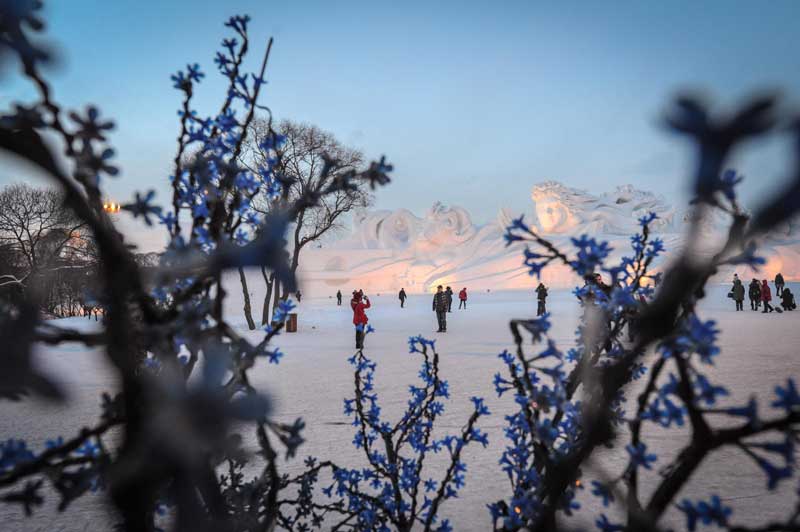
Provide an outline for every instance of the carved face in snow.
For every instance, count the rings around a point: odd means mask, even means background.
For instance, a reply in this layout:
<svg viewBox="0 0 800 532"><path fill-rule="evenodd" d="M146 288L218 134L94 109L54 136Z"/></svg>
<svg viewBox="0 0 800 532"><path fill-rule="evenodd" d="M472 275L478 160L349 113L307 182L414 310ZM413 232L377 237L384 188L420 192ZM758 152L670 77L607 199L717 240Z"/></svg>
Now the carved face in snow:
<svg viewBox="0 0 800 532"><path fill-rule="evenodd" d="M616 234L629 234L637 229L637 220L652 210L660 216L650 227L660 229L671 225L675 211L658 197L648 192L640 191L629 185L617 187L614 191L597 196L552 181L538 184L533 187L531 196L535 205L535 210L540 229L545 233L569 234L578 232Z"/></svg>
<svg viewBox="0 0 800 532"><path fill-rule="evenodd" d="M394 211L381 221L377 229L379 237L382 247L392 249L401 249L406 247L413 243L417 236L419 231L419 221L412 213L404 209Z"/></svg>
<svg viewBox="0 0 800 532"><path fill-rule="evenodd" d="M540 187L533 188L532 196L535 206L536 215L541 229L547 233L562 233L567 232L579 225L581 221L577 215L566 202L566 195L563 191L544 186Z"/></svg>
<svg viewBox="0 0 800 532"><path fill-rule="evenodd" d="M364 214L356 218L355 222L356 232L364 247L370 249L404 249L413 243L419 234L421 225L421 221L409 211L404 209L399 209L395 211L378 211Z"/></svg>
<svg viewBox="0 0 800 532"><path fill-rule="evenodd" d="M574 214L570 213L567 206L557 198L547 198L545 199L536 201L536 212L541 228L546 232L563 232L575 226Z"/></svg>
<svg viewBox="0 0 800 532"><path fill-rule="evenodd" d="M424 221L423 234L429 242L439 245L451 245L461 243L475 236L476 231L466 210L460 207L449 208L437 202L428 212Z"/></svg>

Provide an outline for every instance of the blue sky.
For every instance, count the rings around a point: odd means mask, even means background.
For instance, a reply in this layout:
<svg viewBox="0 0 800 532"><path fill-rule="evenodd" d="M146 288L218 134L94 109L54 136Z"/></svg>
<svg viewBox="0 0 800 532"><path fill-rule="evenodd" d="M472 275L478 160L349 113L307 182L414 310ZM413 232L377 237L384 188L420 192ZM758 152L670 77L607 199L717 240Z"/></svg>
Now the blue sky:
<svg viewBox="0 0 800 532"><path fill-rule="evenodd" d="M106 183L113 199L127 200L135 189L164 189L174 151L179 93L171 88L169 75L189 62L199 62L208 76L197 92L200 112L213 113L224 90L211 59L226 31L222 23L232 13L252 16L252 70L269 36L275 37L264 100L278 117L315 123L373 158L385 153L396 169L394 182L377 196L377 208L407 207L420 214L436 200L468 207L477 223L491 220L503 205L519 212L530 207L529 190L534 183L551 178L598 193L625 182L663 194L672 200L683 200L685 177L691 155L686 144L663 129L658 120L671 96L680 89L698 89L726 108L760 88L780 88L795 109L800 93L800 59L795 24L800 18L800 2L684 1L662 2L529 2L250 1L200 2L185 0L47 1L48 40L61 48L61 64L50 73L57 99L72 107L94 102L119 125L112 138L124 174ZM745 197L752 201L787 174L788 139L778 135L738 156L734 164L746 174ZM31 96L30 89L6 76L0 80L0 105ZM5 163L0 171L0 183L25 177L22 171Z"/></svg>

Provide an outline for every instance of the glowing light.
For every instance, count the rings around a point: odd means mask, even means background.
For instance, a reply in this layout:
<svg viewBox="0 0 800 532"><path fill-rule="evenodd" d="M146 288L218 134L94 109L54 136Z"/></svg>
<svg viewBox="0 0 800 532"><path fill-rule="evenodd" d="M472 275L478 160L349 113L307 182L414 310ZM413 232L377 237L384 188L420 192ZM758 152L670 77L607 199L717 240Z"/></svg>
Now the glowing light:
<svg viewBox="0 0 800 532"><path fill-rule="evenodd" d="M113 202L103 202L103 208L104 212L111 214L115 214L120 212L121 208L121 204Z"/></svg>

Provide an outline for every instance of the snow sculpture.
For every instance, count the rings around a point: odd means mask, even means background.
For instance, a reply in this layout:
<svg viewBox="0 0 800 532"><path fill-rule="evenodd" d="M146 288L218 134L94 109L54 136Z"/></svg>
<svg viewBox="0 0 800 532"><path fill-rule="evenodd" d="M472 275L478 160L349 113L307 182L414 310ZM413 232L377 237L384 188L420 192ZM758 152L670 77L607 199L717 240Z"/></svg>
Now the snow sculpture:
<svg viewBox="0 0 800 532"><path fill-rule="evenodd" d="M436 202L421 218L406 209L365 212L354 217L352 235L319 249L310 250L303 262L303 278L307 284L315 284L324 293L332 288L352 288L356 285L369 291L392 291L404 286L408 292L429 291L438 284L466 286L479 290L531 288L534 282L522 266L519 246L506 247L503 237L504 230L518 214L501 208L495 220L477 227L465 209ZM548 180L532 187L533 217L527 216L542 235L563 249L570 249L569 239L584 233L609 242L616 256L629 251L629 237L638 230L637 220L652 210L659 217L650 227L672 252L680 248L685 227L687 210L676 210L659 196L628 185L597 195ZM771 278L780 270L788 280L800 277L800 224L792 222L780 228L763 243L762 252L769 261L758 278ZM556 265L545 270L544 282L550 286L565 288L579 283L567 268ZM724 238L721 229L729 223L725 213L715 213L702 230L710 238ZM721 283L731 277L734 271L723 270L717 275Z"/></svg>
<svg viewBox="0 0 800 532"><path fill-rule="evenodd" d="M467 211L460 207L447 207L437 201L427 212L424 222L424 237L429 243L435 246L450 246L462 244L476 235L476 230Z"/></svg>
<svg viewBox="0 0 800 532"><path fill-rule="evenodd" d="M357 248L402 250L411 247L418 246L429 250L451 246L457 246L473 238L477 231L467 211L460 207L448 207L437 201L427 212L425 218L419 218L406 209L376 211L357 215L354 220L353 237L341 243L350 248L355 244Z"/></svg>
<svg viewBox="0 0 800 532"><path fill-rule="evenodd" d="M623 185L617 187L613 192L602 194L600 198L611 204L616 205L620 210L618 214L637 225L638 219L646 215L650 212L654 212L659 216L651 225L651 229L658 231L668 231L674 228L676 210L661 197L649 192L637 189L631 185Z"/></svg>
<svg viewBox="0 0 800 532"><path fill-rule="evenodd" d="M660 198L651 193L638 190L630 185L620 186L615 191L598 196L594 196L584 191L566 186L553 180L534 185L530 196L534 202L537 226L545 234L576 234L580 233L599 234L628 235L635 231L638 218L651 211L655 212L660 216L654 229L664 229L672 225L674 218L674 211Z"/></svg>
<svg viewBox="0 0 800 532"><path fill-rule="evenodd" d="M393 211L384 210L367 213L362 213L354 218L354 236L362 244L363 248L372 249L403 249L414 243L422 230L422 221L412 213L404 208Z"/></svg>
<svg viewBox="0 0 800 532"><path fill-rule="evenodd" d="M596 203L596 199L579 190L567 187L558 182L548 181L534 186L530 194L535 206L536 222L543 233L569 233L577 227L589 222L581 216L586 212L586 206Z"/></svg>
<svg viewBox="0 0 800 532"><path fill-rule="evenodd" d="M378 230L379 238L382 247L392 249L405 248L413 244L418 237L421 229L419 219L406 209L399 209L388 215L382 222Z"/></svg>

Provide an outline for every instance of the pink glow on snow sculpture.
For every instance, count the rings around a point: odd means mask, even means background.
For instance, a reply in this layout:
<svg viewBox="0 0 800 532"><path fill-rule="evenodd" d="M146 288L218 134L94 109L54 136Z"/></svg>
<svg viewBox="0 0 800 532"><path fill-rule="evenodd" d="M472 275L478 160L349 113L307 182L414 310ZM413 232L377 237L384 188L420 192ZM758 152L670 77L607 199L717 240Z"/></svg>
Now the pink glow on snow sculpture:
<svg viewBox="0 0 800 532"><path fill-rule="evenodd" d="M484 225L475 225L466 209L435 202L422 218L405 209L363 212L355 216L351 233L343 238L307 252L301 264L301 276L305 292L322 295L334 289L349 289L356 285L370 292L396 292L403 286L408 293L428 293L439 284L464 287L476 290L533 289L539 280L530 277L523 266L520 245L506 247L503 237L504 229L517 214L502 209L495 220ZM545 181L534 186L531 192L532 210L525 216L541 234L565 250L571 250L570 238L584 234L609 241L615 258L630 252L629 236L638 231L637 219L652 211L660 217L652 226L655 236L663 239L668 250L673 251L681 247L687 211L676 209L659 196L627 185L618 187L613 191L596 195L552 181ZM757 277L772 279L779 270L787 280L800 279L800 225L787 224L762 243L761 254L769 260ZM546 285L558 288L569 288L582 282L565 266L553 265L544 271L542 280ZM708 239L722 238L727 221L721 212L703 228ZM726 282L734 273L733 268L719 272L718 282ZM748 268L736 268L746 279L754 275ZM669 261L669 252L663 260Z"/></svg>

